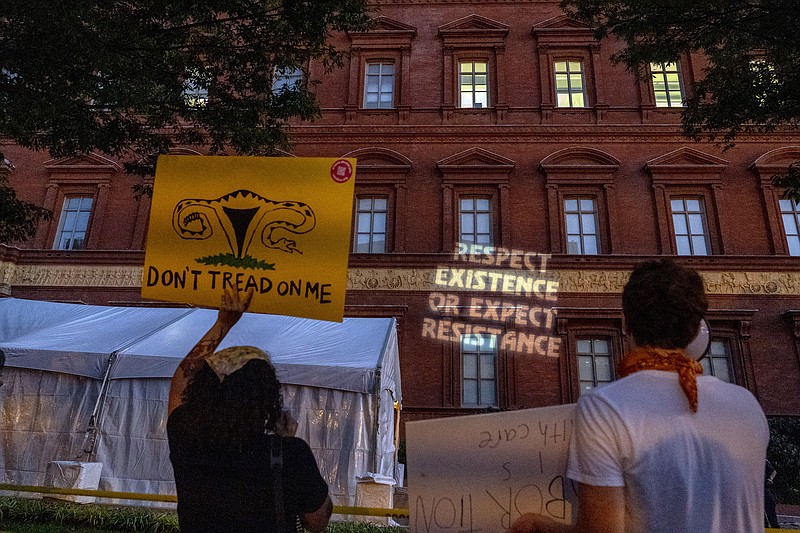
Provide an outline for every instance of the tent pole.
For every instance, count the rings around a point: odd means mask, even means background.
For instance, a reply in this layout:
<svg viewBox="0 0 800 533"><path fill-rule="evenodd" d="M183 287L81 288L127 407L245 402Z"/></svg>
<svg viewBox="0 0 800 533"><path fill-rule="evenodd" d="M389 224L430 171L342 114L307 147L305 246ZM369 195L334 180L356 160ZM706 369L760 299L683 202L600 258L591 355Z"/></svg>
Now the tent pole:
<svg viewBox="0 0 800 533"><path fill-rule="evenodd" d="M111 370L118 356L118 351L114 351L110 355L101 386L100 391L86 430L81 457L85 456L87 461L92 461L96 451L100 427L100 421L102 417L102 412L105 405L105 401L109 390Z"/></svg>
<svg viewBox="0 0 800 533"><path fill-rule="evenodd" d="M395 426L394 443L395 450L394 457L394 461L396 465L398 463L399 447L399 442L400 422L401 406L399 401L395 400L393 405L394 409Z"/></svg>
<svg viewBox="0 0 800 533"><path fill-rule="evenodd" d="M195 308L190 309L157 328L142 335L116 350L111 353L104 375L97 401L95 405L87 427L83 445L82 454L78 457L86 456L90 462L96 453L103 411L110 386L110 381L111 371L120 352L134 345L144 339L163 329L194 312Z"/></svg>

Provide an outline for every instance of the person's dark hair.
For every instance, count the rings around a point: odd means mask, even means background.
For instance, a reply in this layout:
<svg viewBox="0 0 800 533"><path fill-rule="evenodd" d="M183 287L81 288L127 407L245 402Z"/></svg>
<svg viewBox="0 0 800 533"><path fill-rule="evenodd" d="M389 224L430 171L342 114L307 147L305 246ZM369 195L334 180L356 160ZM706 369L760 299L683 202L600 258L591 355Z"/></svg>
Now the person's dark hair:
<svg viewBox="0 0 800 533"><path fill-rule="evenodd" d="M196 421L196 427L199 434L214 435L212 446L227 449L240 448L265 431L274 431L283 409L283 401L275 369L270 363L262 360L250 360L240 369L228 376L221 382L210 366L204 364L187 385L183 399L185 405Z"/></svg>
<svg viewBox="0 0 800 533"><path fill-rule="evenodd" d="M670 259L663 259L639 264L632 273L623 291L622 301L623 311L628 329L639 346L650 346L664 348L685 348L693 339L708 307L703 280L696 271L680 266Z"/></svg>

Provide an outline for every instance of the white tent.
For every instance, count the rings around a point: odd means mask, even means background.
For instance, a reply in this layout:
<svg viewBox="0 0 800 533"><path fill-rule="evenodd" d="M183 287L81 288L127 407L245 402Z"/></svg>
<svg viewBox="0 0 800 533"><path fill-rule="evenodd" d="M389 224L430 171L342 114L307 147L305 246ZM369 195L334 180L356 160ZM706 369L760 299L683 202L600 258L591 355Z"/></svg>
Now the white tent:
<svg viewBox="0 0 800 533"><path fill-rule="evenodd" d="M0 468L5 484L42 485L48 463L55 460L90 459L104 464L99 489L174 495L175 490L166 437L166 408L170 378L181 359L216 319L216 311L200 309L89 306L7 298L0 300L0 348L7 357L0 394ZM356 477L370 471L392 477L394 468L394 402L401 402L401 393L396 325L392 318L348 318L338 323L269 315L245 314L220 347L244 344L255 345L270 353L283 387L284 403L298 421L298 435L310 444L337 505L354 504Z"/></svg>

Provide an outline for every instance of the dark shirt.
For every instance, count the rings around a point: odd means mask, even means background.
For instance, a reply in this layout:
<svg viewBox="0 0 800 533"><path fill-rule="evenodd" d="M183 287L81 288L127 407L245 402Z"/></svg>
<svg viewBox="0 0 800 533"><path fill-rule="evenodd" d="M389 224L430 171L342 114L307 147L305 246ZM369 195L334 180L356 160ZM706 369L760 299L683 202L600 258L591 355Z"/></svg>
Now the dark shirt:
<svg viewBox="0 0 800 533"><path fill-rule="evenodd" d="M199 435L184 405L180 406L169 416L167 426L171 460L175 476L178 499L178 513L180 528L183 533L252 533L277 532L273 479L270 467L270 449L277 439L282 438L283 458L283 471L282 482L287 531L294 531L295 519L298 514L316 511L325 501L328 495L328 488L320 473L310 448L302 439L264 435L235 453L215 451L211 435Z"/></svg>

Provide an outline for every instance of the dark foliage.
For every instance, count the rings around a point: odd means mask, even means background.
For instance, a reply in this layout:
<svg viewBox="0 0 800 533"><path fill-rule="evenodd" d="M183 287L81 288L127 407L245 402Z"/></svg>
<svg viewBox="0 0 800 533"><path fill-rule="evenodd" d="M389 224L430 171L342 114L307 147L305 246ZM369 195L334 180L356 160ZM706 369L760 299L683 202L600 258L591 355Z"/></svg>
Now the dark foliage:
<svg viewBox="0 0 800 533"><path fill-rule="evenodd" d="M795 131L800 119L800 41L795 37L800 23L800 5L794 0L712 0L701 2L693 0L562 0L561 7L576 18L594 26L598 37L613 35L625 45L613 58L644 77L648 63L673 62L685 52L701 52L710 60L703 79L695 82L688 92L682 123L684 135L694 139L707 138L729 147L740 134L778 131L785 128ZM778 178L788 195L800 200L800 173L796 171Z"/></svg>
<svg viewBox="0 0 800 533"><path fill-rule="evenodd" d="M767 455L777 472L774 482L774 488L781 502L788 504L800 505L800 417L775 416L769 417L770 433L770 442Z"/></svg>
<svg viewBox="0 0 800 533"><path fill-rule="evenodd" d="M122 159L127 171L142 175L153 174L156 157L176 146L204 146L212 153L232 152L249 155L269 155L289 145L285 126L289 118L314 119L320 112L313 90L316 80L308 80L308 63L313 58L330 70L341 64L343 52L335 48L330 37L337 32L366 30L370 23L365 0L201 0L190 2L171 0L120 1L4 0L0 5L0 136L27 148L48 151L53 158L97 151ZM28 225L39 213L13 201L16 208L4 218L16 220L20 228L7 227L13 240L28 234ZM273 92L275 75L296 68L303 69L305 82L289 84Z"/></svg>
<svg viewBox="0 0 800 533"><path fill-rule="evenodd" d="M0 244L10 244L26 240L35 234L38 222L42 220L48 220L52 218L51 212L35 204L23 201L18 198L13 188L8 184L7 175L1 167L0 170ZM0 167L7 166L0 153Z"/></svg>

